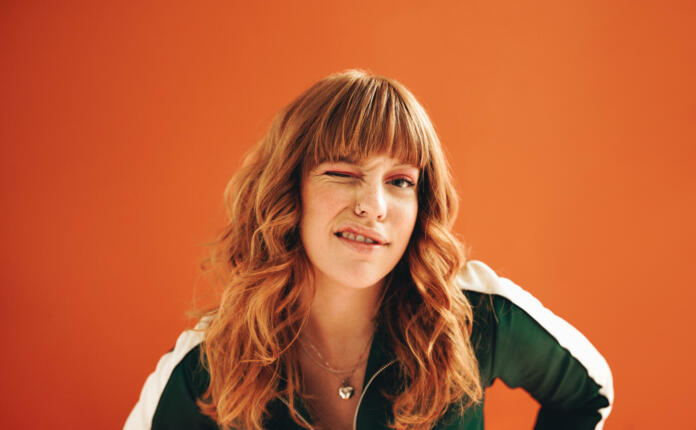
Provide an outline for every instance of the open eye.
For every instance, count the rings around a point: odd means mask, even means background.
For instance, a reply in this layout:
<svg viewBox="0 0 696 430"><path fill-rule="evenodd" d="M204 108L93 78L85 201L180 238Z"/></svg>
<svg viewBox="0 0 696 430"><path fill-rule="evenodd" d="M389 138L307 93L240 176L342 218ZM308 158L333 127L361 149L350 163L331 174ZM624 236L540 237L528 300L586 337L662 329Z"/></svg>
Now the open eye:
<svg viewBox="0 0 696 430"><path fill-rule="evenodd" d="M401 178L395 178L390 180L389 183L399 188L407 188L414 187L415 183L409 179L404 177L399 177Z"/></svg>

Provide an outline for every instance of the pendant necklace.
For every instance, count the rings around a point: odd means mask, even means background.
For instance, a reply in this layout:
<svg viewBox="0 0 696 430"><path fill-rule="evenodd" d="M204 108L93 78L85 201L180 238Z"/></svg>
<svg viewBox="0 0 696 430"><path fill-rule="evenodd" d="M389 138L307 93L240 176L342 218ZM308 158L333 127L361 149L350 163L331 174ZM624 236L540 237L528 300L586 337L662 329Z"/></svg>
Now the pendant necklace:
<svg viewBox="0 0 696 430"><path fill-rule="evenodd" d="M314 354L307 350L304 339L298 339L301 346L305 353L318 365L322 368L330 372L339 376L346 375L345 377L341 378L342 382L338 389L338 394L341 399L346 400L350 399L355 394L355 388L351 382L354 373L367 359L367 354L372 341L372 335L367 343L365 348L359 359L358 363L351 368L344 370L333 368L309 339L305 339L307 343L314 353Z"/></svg>

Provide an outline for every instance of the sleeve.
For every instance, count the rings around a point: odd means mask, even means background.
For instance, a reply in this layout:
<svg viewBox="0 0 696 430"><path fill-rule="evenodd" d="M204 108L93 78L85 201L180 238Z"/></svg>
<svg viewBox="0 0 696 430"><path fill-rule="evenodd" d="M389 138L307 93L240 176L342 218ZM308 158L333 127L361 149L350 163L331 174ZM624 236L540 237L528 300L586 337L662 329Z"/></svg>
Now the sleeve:
<svg viewBox="0 0 696 430"><path fill-rule="evenodd" d="M198 398L205 392L209 382L208 374L202 367L199 360L200 354L198 347L189 352L182 361L175 368L170 377L168 382L163 391L154 414L152 424L152 430L178 429L197 430L217 430L219 426L210 418L202 414L197 403Z"/></svg>
<svg viewBox="0 0 696 430"><path fill-rule="evenodd" d="M205 391L208 384L208 374L202 367L199 360L200 352L199 346L203 336L201 330L187 330L178 338L175 346L172 350L161 357L153 373L149 375L143 387L138 401L130 413L123 430L168 429L217 429L215 422L206 416L202 415L196 402L201 393ZM197 328L203 327L202 322Z"/></svg>
<svg viewBox="0 0 696 430"><path fill-rule="evenodd" d="M488 332L489 349L486 372L491 379L498 378L511 388L522 387L541 404L535 427L536 430L576 429L581 430L588 429L601 430L613 404L613 385L612 374L606 361L588 340L576 329L546 308L533 296L507 279L499 277L481 262L469 262L459 281L464 289L485 294L492 299L493 317Z"/></svg>

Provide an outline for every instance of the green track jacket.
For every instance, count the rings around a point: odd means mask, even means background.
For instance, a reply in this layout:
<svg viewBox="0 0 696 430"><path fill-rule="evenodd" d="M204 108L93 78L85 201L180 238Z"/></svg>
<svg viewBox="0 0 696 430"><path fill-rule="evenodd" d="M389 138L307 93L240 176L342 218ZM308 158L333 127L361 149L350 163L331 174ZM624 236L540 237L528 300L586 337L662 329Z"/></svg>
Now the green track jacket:
<svg viewBox="0 0 696 430"><path fill-rule="evenodd" d="M472 339L479 365L483 387L489 387L497 377L510 387L522 387L541 404L535 427L538 430L581 429L602 429L613 403L613 386L611 372L605 360L582 334L546 308L531 295L507 279L497 276L486 264L471 260L457 280L474 308L474 321ZM214 422L199 412L195 400L207 389L208 375L199 364L199 347L204 335L200 331L188 330L180 336L173 350L163 356L143 387L140 398L126 421L125 430L150 429L219 429ZM364 385L354 420L354 430L386 429L392 415L390 402L381 395L396 380L393 356L387 348L384 335L378 329L369 354ZM453 407L433 428L439 430L480 430L484 428L483 403L460 414L455 413ZM290 417L285 400L279 399L269 405L270 417L265 426L269 429L295 430L299 428ZM310 420L305 410L298 410L300 415Z"/></svg>

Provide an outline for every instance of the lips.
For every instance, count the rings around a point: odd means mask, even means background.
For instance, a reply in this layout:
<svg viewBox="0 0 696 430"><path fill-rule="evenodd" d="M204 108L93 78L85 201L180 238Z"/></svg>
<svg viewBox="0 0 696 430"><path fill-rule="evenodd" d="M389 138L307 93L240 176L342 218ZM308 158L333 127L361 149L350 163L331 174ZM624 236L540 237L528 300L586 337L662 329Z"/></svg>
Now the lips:
<svg viewBox="0 0 696 430"><path fill-rule="evenodd" d="M362 227L352 225L354 226L345 226L339 229L334 233L337 237L353 241L370 245L389 245L385 238L375 231Z"/></svg>

